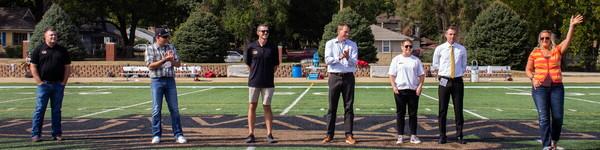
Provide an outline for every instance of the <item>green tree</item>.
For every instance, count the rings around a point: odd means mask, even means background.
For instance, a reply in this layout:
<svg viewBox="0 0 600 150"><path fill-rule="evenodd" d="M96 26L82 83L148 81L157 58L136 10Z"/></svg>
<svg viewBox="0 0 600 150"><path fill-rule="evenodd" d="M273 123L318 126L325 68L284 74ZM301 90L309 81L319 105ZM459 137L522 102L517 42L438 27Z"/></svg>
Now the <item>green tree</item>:
<svg viewBox="0 0 600 150"><path fill-rule="evenodd" d="M412 35L413 27L418 25L420 28L420 35L432 39L436 39L439 41L444 41L441 33L450 25L453 25L458 27L461 33L467 33L471 28L472 23L474 22L475 18L490 2L486 1L460 0L420 0L416 1L410 0L395 0L396 6L396 15L402 17L400 24L403 26L402 32L407 35Z"/></svg>
<svg viewBox="0 0 600 150"><path fill-rule="evenodd" d="M596 68L598 56L598 46L594 47L594 41L598 42L600 39L600 14L596 13L600 10L600 1L596 1L595 5L589 0L577 1L560 3L558 8L562 12L562 27L560 28L561 34L561 39L564 39L569 29L570 19L571 15L580 14L584 15L584 22L575 27L574 34L568 49L567 52L567 56L563 62L566 66L569 69L581 71L596 71Z"/></svg>
<svg viewBox="0 0 600 150"><path fill-rule="evenodd" d="M523 63L526 49L523 49L527 43L528 32L526 24L516 12L506 5L499 1L495 2L478 15L470 31L465 38L465 44L469 52L470 60L475 59L479 61L479 64L486 65L507 65L516 68L523 68Z"/></svg>
<svg viewBox="0 0 600 150"><path fill-rule="evenodd" d="M331 9L337 7L337 1L321 0L292 0L290 5L289 16L287 27L288 27L290 32L289 36L284 37L286 40L286 48L317 48L323 34L323 27L330 22L333 14L337 12L337 9ZM311 18L309 20L305 18Z"/></svg>
<svg viewBox="0 0 600 150"><path fill-rule="evenodd" d="M510 7L521 16L522 16L522 20L526 21L529 34L528 40L527 44L522 48L526 49L525 57L527 57L532 49L538 45L538 34L543 30L551 30L557 33L558 29L557 26L561 24L560 15L556 11L557 6L548 1L550 0L531 1L515 0L500 0ZM524 66L526 63L521 64Z"/></svg>
<svg viewBox="0 0 600 150"><path fill-rule="evenodd" d="M270 24L270 33L271 41L278 43L285 37L290 37L291 32L287 29L288 13L290 4L290 0L226 0L222 1L216 0L206 0L201 5L204 11L209 11L216 15L222 21L225 31L231 34L235 39L237 46L242 45L256 39L255 29L257 25L264 23Z"/></svg>
<svg viewBox="0 0 600 150"><path fill-rule="evenodd" d="M0 6L5 7L26 7L30 9L35 18L35 22L39 22L47 9L52 5L52 0L0 0Z"/></svg>
<svg viewBox="0 0 600 150"><path fill-rule="evenodd" d="M55 4L53 4L46 12L43 17L41 21L36 25L30 42L29 53L31 54L32 50L42 44L44 35L43 31L46 27L53 26L58 34L58 44L68 49L70 53L71 58L75 60L82 59L85 53L83 51L82 47L79 36L80 37L78 28L72 21L68 14L63 11L61 7Z"/></svg>
<svg viewBox="0 0 600 150"><path fill-rule="evenodd" d="M584 22L576 27L572 42L562 62L565 70L593 71L596 64L594 61L598 59L598 44L595 48L593 42L600 43L600 37L600 24L600 1L596 0L559 1L553 0L527 1L517 0L502 0L519 14L525 18L522 19L527 21L528 29L530 33L528 43L526 47L527 50L526 57L532 49L538 45L538 34L543 30L551 30L560 37L564 37L567 32L571 15L580 14L584 15Z"/></svg>
<svg viewBox="0 0 600 150"><path fill-rule="evenodd" d="M228 42L225 34L221 32L223 29L220 25L220 23L217 18L212 14L200 11L194 11L191 15L175 32L173 42L178 50L180 58L185 62L206 63L211 63L222 62L227 50Z"/></svg>
<svg viewBox="0 0 600 150"><path fill-rule="evenodd" d="M122 39L122 47L131 47L135 42L135 32L127 32L130 31L134 31L141 26L147 26L162 27L166 25L168 27L175 27L185 20L188 16L193 4L197 4L192 0L154 0L150 1L142 0L112 0L108 1L102 0L92 1L70 0L56 0L69 14L74 16L78 20L74 20L80 25L95 23L108 23L113 25L117 28Z"/></svg>
<svg viewBox="0 0 600 150"><path fill-rule="evenodd" d="M341 23L346 23L351 29L349 38L357 43L359 59L364 60L370 63L378 62L377 56L376 58L377 53L376 48L373 46L374 42L374 37L370 28L370 23L365 19L357 13L351 9L346 8L341 11L333 16L331 22L324 27L324 33L320 42L318 51L320 56L324 56L324 48L327 41L332 39L337 36L337 25Z"/></svg>
<svg viewBox="0 0 600 150"><path fill-rule="evenodd" d="M363 16L368 22L373 24L376 23L376 17L381 14L392 15L394 14L395 10L395 3L391 0L343 0L344 4L344 8L351 8L357 12L360 12L359 15Z"/></svg>

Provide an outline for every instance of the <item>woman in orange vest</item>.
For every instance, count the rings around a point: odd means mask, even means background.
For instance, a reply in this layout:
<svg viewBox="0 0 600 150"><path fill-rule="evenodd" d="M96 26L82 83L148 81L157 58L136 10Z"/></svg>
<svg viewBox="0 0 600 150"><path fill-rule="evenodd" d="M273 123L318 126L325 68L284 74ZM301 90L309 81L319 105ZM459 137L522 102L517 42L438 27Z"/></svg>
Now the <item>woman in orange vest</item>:
<svg viewBox="0 0 600 150"><path fill-rule="evenodd" d="M532 80L532 96L536 106L538 114L540 132L544 150L549 149L555 149L560 136L563 121L564 109L564 88L562 83L561 64L561 60L572 38L575 26L583 21L583 15L571 16L569 29L565 39L558 45L555 45L554 39L551 38L552 33L548 30L544 30L539 33L538 46L530 53L526 69L526 75Z"/></svg>

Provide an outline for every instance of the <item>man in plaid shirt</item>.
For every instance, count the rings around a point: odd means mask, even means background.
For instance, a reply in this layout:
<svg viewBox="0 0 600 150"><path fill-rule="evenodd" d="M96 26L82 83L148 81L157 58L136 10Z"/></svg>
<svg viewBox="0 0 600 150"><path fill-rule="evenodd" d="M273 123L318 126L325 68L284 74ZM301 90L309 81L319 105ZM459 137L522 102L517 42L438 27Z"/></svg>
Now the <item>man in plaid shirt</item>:
<svg viewBox="0 0 600 150"><path fill-rule="evenodd" d="M150 71L149 75L151 79L152 107L152 129L153 137L151 143L155 144L160 142L160 138L162 133L161 114L163 97L165 97L172 121L172 129L177 143L186 143L187 141L183 135L180 119L176 86L174 76L175 78L175 72L174 67L179 67L181 64L178 58L175 47L169 43L170 33L161 27L156 30L155 43L146 49L145 58L146 64Z"/></svg>

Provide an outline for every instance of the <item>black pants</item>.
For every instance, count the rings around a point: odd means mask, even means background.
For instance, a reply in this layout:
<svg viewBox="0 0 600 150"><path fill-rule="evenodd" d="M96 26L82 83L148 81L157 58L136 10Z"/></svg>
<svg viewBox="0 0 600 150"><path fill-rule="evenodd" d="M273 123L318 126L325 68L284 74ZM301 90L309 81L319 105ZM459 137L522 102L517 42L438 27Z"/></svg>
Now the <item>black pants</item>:
<svg viewBox="0 0 600 150"><path fill-rule="evenodd" d="M444 80L448 80L446 86L439 85L438 91L439 99L439 114L438 118L440 133L440 138L446 138L446 119L449 102L451 96L453 101L455 118L457 137L463 137L462 131L464 122L463 113L463 105L464 89L464 85L463 81L461 77L453 78L453 79L446 77L439 77L440 81L446 79Z"/></svg>
<svg viewBox="0 0 600 150"><path fill-rule="evenodd" d="M409 121L409 125L410 133L412 135L416 135L417 123L417 115L419 96L416 95L416 91L414 90L407 89L405 90L398 90L399 94L394 94L394 96L396 104L396 119L398 135L404 135L405 114L408 106Z"/></svg>
<svg viewBox="0 0 600 150"><path fill-rule="evenodd" d="M352 135L353 127L354 114L353 109L354 96L355 82L355 78L353 73L330 73L328 81L329 89L329 108L326 117L328 119L327 128L327 135L333 137L335 129L336 119L336 115L339 101L340 93L343 99L344 105L344 123L346 126L346 135Z"/></svg>

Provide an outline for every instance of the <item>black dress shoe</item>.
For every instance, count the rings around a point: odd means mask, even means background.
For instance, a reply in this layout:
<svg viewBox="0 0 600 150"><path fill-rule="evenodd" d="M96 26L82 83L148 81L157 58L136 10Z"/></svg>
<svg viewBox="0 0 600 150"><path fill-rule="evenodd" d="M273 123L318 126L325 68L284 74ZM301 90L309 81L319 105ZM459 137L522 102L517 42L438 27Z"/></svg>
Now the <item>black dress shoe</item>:
<svg viewBox="0 0 600 150"><path fill-rule="evenodd" d="M466 144L467 142L461 137L457 137L457 143L462 144Z"/></svg>
<svg viewBox="0 0 600 150"><path fill-rule="evenodd" d="M447 138L445 137L440 137L438 141L439 144L443 144L447 143Z"/></svg>
<svg viewBox="0 0 600 150"><path fill-rule="evenodd" d="M253 136L255 135L250 135L246 138L245 142L248 143L255 143L256 141L255 137Z"/></svg>

